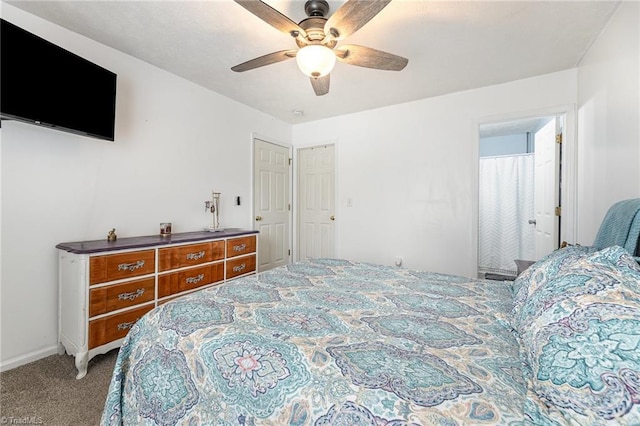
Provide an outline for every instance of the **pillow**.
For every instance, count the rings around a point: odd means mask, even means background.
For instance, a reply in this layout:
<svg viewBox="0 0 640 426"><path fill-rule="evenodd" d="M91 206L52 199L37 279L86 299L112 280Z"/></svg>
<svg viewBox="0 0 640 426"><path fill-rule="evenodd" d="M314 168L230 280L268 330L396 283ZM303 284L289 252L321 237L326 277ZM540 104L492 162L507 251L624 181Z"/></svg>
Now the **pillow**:
<svg viewBox="0 0 640 426"><path fill-rule="evenodd" d="M521 322L520 337L532 374L532 385L535 392L547 405L561 410L567 421L582 425L611 424L640 424L640 268L628 252L620 247L611 247L577 259L535 292L523 305L527 317Z"/></svg>
<svg viewBox="0 0 640 426"><path fill-rule="evenodd" d="M624 248L615 246L587 255L570 254L562 258L560 263L551 263L547 271L542 272L530 283L528 295L520 301L519 308L512 311L512 322L515 329L521 334L526 326L537 318L543 312L562 300L586 293L595 293L618 282L618 275L626 271L631 274L640 274L640 267ZM629 284L633 286L633 281Z"/></svg>
<svg viewBox="0 0 640 426"><path fill-rule="evenodd" d="M513 289L515 296L512 311L512 317L515 320L512 326L517 329L519 324L515 318L519 318L522 307L526 300L541 286L559 274L566 267L572 265L574 261L586 255L595 251L597 249L586 246L567 246L567 247L556 250L538 261L525 270L517 277L513 284Z"/></svg>

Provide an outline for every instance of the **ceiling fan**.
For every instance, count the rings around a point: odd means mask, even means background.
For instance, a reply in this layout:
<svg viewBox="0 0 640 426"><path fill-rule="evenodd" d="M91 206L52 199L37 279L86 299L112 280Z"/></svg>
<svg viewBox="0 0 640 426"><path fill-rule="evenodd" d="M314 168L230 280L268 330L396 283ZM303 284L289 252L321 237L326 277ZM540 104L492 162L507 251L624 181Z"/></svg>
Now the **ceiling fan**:
<svg viewBox="0 0 640 426"><path fill-rule="evenodd" d="M232 71L241 72L295 58L302 72L309 76L315 95L320 96L329 92L330 73L337 60L352 65L383 70L401 71L407 65L408 59L386 52L358 45L343 45L336 48L337 43L357 31L379 13L392 0L349 0L327 19L329 5L326 0L308 0L305 4L305 12L308 17L297 24L287 17L261 0L234 0L241 6L275 28L290 35L295 39L298 49L282 50L264 55L232 67Z"/></svg>

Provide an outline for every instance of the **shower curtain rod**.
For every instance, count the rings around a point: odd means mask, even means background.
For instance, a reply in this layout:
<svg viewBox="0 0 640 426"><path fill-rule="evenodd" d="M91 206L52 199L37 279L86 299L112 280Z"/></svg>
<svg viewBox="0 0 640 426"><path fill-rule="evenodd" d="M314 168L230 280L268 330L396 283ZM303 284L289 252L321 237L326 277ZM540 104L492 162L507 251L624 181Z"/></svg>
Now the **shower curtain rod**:
<svg viewBox="0 0 640 426"><path fill-rule="evenodd" d="M532 156L536 154L532 153L522 153L520 154L510 154L491 156L487 156L479 157L479 159L487 159L506 158L524 156Z"/></svg>

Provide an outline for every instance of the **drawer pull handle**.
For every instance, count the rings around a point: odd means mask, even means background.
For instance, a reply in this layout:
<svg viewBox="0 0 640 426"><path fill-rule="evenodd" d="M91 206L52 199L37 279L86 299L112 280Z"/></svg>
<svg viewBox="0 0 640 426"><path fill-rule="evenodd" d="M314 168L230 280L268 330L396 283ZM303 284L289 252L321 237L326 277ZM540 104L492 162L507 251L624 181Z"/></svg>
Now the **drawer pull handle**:
<svg viewBox="0 0 640 426"><path fill-rule="evenodd" d="M134 326L138 319L135 320L131 322L126 322L118 324L117 328L119 331L131 329Z"/></svg>
<svg viewBox="0 0 640 426"><path fill-rule="evenodd" d="M120 271L127 270L132 272L144 266L145 262L144 260L141 260L134 263L126 264L128 263L123 263L118 265L118 270Z"/></svg>
<svg viewBox="0 0 640 426"><path fill-rule="evenodd" d="M203 274L199 274L198 276L194 277L189 277L185 280L187 284L195 284L203 280L205 275Z"/></svg>
<svg viewBox="0 0 640 426"><path fill-rule="evenodd" d="M236 272L240 272L244 270L246 266L244 263L243 264L236 266L233 267L233 271Z"/></svg>
<svg viewBox="0 0 640 426"><path fill-rule="evenodd" d="M145 288L140 288L135 291L127 293L122 293L118 295L118 299L122 301L129 300L133 300L138 297L143 296L141 295L145 292Z"/></svg>
<svg viewBox="0 0 640 426"><path fill-rule="evenodd" d="M243 244L233 246L233 250L237 252L238 252L242 251L246 249L246 244L243 243Z"/></svg>
<svg viewBox="0 0 640 426"><path fill-rule="evenodd" d="M201 252L194 253L190 253L186 255L187 260L198 260L204 257L205 255L205 251L199 251Z"/></svg>

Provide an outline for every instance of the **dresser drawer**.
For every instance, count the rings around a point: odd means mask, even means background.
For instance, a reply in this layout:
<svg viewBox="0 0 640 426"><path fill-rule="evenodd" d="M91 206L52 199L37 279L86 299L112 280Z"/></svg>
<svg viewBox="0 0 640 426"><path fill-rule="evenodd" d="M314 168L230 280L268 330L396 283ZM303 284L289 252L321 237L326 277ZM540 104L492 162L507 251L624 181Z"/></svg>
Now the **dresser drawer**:
<svg viewBox="0 0 640 426"><path fill-rule="evenodd" d="M97 288L91 288L89 298L89 317L99 315L120 309L151 301L155 299L155 277L148 278Z"/></svg>
<svg viewBox="0 0 640 426"><path fill-rule="evenodd" d="M224 258L224 241L216 241L214 242L202 243L169 248L164 248L159 250L159 270L160 272L178 268L196 265L222 259Z"/></svg>
<svg viewBox="0 0 640 426"><path fill-rule="evenodd" d="M140 251L109 255L90 257L90 285L94 284L103 283L115 280L155 273L155 250Z"/></svg>
<svg viewBox="0 0 640 426"><path fill-rule="evenodd" d="M235 257L240 255L252 253L256 251L256 236L249 236L247 237L235 238L227 240L227 258Z"/></svg>
<svg viewBox="0 0 640 426"><path fill-rule="evenodd" d="M255 271L256 265L256 256L254 255L253 255L226 261L226 279L228 279Z"/></svg>
<svg viewBox="0 0 640 426"><path fill-rule="evenodd" d="M223 262L217 263L166 274L158 276L158 297L161 298L174 294L198 288L224 279L224 266Z"/></svg>
<svg viewBox="0 0 640 426"><path fill-rule="evenodd" d="M145 314L155 307L151 304L146 306L121 313L112 315L89 322L89 337L88 342L89 350L118 339L125 337L128 332L135 323Z"/></svg>

